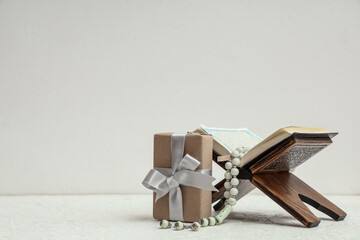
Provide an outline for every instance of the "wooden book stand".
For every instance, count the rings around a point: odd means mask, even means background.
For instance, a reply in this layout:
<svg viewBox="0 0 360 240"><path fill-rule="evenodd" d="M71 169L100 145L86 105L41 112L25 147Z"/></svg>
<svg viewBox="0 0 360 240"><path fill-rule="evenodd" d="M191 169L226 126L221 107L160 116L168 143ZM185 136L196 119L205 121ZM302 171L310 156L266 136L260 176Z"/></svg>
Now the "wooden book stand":
<svg viewBox="0 0 360 240"><path fill-rule="evenodd" d="M240 181L238 199L244 196L256 187L268 196L308 228L315 227L320 224L320 219L315 216L303 202L307 203L337 221L343 220L346 216L346 213L289 171L295 168L333 142L328 134L315 134L294 133L293 135L269 149L241 168L239 168L240 173L238 177ZM214 207L215 211L221 209L226 201L223 197L225 178L215 186L220 192L213 192L212 199L213 203L220 200ZM225 169L225 162L217 162L218 155L214 152L213 157L215 162Z"/></svg>

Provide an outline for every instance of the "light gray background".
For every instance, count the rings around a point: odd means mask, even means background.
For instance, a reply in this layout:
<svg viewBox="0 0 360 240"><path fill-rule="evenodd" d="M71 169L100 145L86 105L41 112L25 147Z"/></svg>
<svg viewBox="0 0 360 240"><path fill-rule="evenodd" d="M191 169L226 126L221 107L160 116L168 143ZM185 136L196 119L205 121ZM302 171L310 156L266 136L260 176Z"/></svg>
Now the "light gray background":
<svg viewBox="0 0 360 240"><path fill-rule="evenodd" d="M360 2L336 0L216 1L133 1L50 1L0 0L0 194L67 194L90 193L150 193L140 183L152 165L153 133L168 131L183 132L197 128L200 123L220 127L247 127L263 138L286 125L321 126L340 133L334 140L334 144L297 169L296 174L323 194L360 194L359 128L360 86Z"/></svg>

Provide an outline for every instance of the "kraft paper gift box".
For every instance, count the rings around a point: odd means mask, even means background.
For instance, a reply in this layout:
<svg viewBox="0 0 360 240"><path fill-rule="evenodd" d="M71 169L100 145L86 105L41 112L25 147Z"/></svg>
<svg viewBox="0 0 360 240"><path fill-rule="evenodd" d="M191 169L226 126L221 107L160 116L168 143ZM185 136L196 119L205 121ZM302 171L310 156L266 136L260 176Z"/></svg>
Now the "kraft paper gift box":
<svg viewBox="0 0 360 240"><path fill-rule="evenodd" d="M188 222L192 222L200 220L202 218L206 218L211 216L212 191L218 191L213 187L211 182L215 179L207 175L206 178L208 190L180 184L179 188L181 188L183 217L183 221ZM203 135L193 133L189 134L186 134L183 149L183 156L187 156L187 154L199 161L200 165L196 168L195 172L206 172L211 175L212 162L213 140L212 135ZM174 155L174 145L172 145L172 137L173 133L162 133L154 135L154 169L161 168L172 168L172 152ZM163 219L172 220L182 220L182 219L171 219L170 213L169 198L169 193L168 193L156 201L156 194L154 191L153 200L153 217L159 220Z"/></svg>

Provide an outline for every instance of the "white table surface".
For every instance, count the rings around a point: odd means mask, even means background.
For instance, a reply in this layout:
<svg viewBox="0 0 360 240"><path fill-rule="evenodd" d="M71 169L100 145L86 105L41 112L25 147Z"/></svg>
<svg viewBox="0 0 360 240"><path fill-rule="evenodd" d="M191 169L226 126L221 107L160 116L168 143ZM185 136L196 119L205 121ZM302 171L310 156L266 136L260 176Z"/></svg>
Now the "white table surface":
<svg viewBox="0 0 360 240"><path fill-rule="evenodd" d="M158 228L158 222L152 219L152 195L89 195L73 196L0 196L0 239L22 240L83 239L114 239L119 240L124 239L184 239L188 237L195 239L238 239L242 240L261 239L360 239L360 196L326 196L349 214L344 221L336 222L314 209L310 208L322 221L318 227L307 229L270 199L263 195L249 195L240 200L227 220L220 226L201 228L199 232L193 232L189 230L177 231L168 229L164 230Z"/></svg>

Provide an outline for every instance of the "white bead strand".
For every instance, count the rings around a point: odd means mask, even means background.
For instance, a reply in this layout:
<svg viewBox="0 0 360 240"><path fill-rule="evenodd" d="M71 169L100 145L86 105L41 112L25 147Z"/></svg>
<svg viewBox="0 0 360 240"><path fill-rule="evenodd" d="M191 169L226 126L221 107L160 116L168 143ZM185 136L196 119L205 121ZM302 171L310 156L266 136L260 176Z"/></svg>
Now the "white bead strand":
<svg viewBox="0 0 360 240"><path fill-rule="evenodd" d="M225 179L230 180L232 177L232 173L228 171L227 172L226 171L224 175Z"/></svg>
<svg viewBox="0 0 360 240"><path fill-rule="evenodd" d="M235 197L238 193L238 189L233 187L233 188L230 189L229 193L230 195Z"/></svg>
<svg viewBox="0 0 360 240"><path fill-rule="evenodd" d="M231 197L231 199L230 197L227 201L229 205L230 204L232 206L236 205L236 199Z"/></svg>
<svg viewBox="0 0 360 240"><path fill-rule="evenodd" d="M227 181L224 183L224 187L227 189L230 189L232 186L230 182L231 181Z"/></svg>
<svg viewBox="0 0 360 240"><path fill-rule="evenodd" d="M230 182L233 187L235 187L239 184L239 180L237 178L233 177Z"/></svg>
<svg viewBox="0 0 360 240"><path fill-rule="evenodd" d="M230 194L231 188L230 191L225 191L224 193L224 197L227 199L231 197L231 192Z"/></svg>
<svg viewBox="0 0 360 240"><path fill-rule="evenodd" d="M240 152L235 150L235 152L234 150L231 154L232 157L237 158L239 156Z"/></svg>
<svg viewBox="0 0 360 240"><path fill-rule="evenodd" d="M239 166L241 160L244 156L249 150L249 148L243 147L239 147L230 154L234 158L225 163L225 167L226 171L224 175L226 182L225 180L224 186L226 190L224 193L224 198L226 199L225 203L225 207L214 217L204 218L200 220L189 225L185 225L183 222L179 221L175 223L174 228L176 230L190 229L194 231L199 231L200 227L213 226L216 224L221 224L225 218L229 215L232 210L232 207L236 205L236 197L239 191L238 191L237 187L239 183L239 179L237 177L239 174L239 169L236 167ZM171 228L171 223L165 219L160 222L160 226L162 229Z"/></svg>
<svg viewBox="0 0 360 240"><path fill-rule="evenodd" d="M238 176L239 172L239 169L235 167L231 169L230 172L232 176Z"/></svg>
<svg viewBox="0 0 360 240"><path fill-rule="evenodd" d="M230 170L232 167L233 166L231 162L227 162L225 165L225 168L228 170Z"/></svg>
<svg viewBox="0 0 360 240"><path fill-rule="evenodd" d="M238 158L233 158L231 162L233 166L238 166L240 163L240 159ZM242 154L241 152L240 156Z"/></svg>

